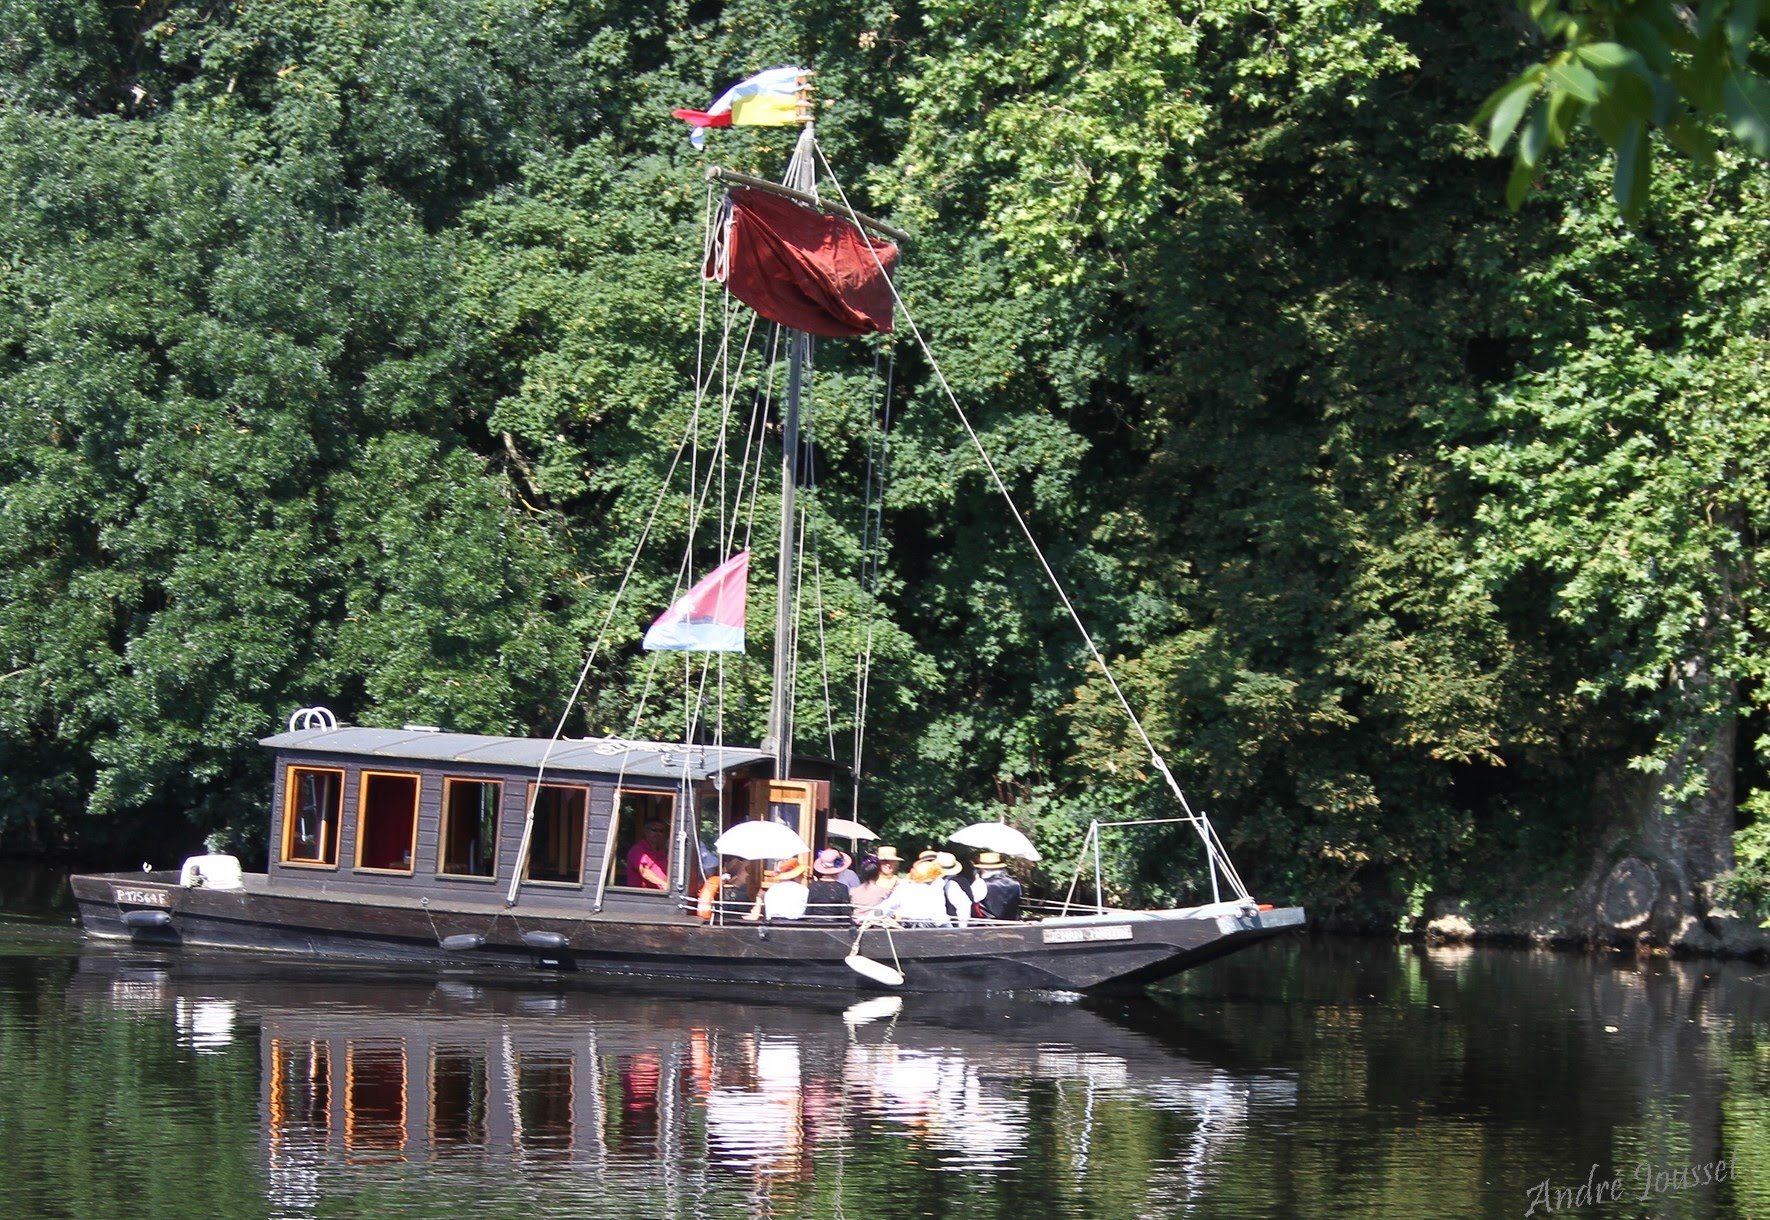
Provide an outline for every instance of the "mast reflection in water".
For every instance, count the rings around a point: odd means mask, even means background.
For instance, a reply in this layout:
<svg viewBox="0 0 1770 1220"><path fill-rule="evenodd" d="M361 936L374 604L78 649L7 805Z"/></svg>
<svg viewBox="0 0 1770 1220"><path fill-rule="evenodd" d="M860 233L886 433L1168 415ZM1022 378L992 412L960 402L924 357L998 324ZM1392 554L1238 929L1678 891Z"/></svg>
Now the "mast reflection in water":
<svg viewBox="0 0 1770 1220"><path fill-rule="evenodd" d="M470 1193L535 1200L545 1211L605 1215L769 1215L835 1206L861 1186L871 1198L910 1204L932 1171L949 1170L961 1190L967 1175L1012 1175L1059 1194L1088 1195L1096 1178L1118 1176L1127 1128L1149 1138L1157 1114L1177 1137L1140 1188L1144 1202L1180 1209L1206 1185L1257 1109L1294 1109L1297 1085L1285 1072L1233 1072L1075 1004L884 997L844 1007L626 995L599 990L521 991L456 980L407 982L286 966L242 974L240 965L181 956L158 962L86 956L69 991L74 1003L173 1013L181 1044L199 1053L255 1031L259 1042L261 1151L270 1215L327 1214L341 1197L375 1197L379 1213Z"/></svg>

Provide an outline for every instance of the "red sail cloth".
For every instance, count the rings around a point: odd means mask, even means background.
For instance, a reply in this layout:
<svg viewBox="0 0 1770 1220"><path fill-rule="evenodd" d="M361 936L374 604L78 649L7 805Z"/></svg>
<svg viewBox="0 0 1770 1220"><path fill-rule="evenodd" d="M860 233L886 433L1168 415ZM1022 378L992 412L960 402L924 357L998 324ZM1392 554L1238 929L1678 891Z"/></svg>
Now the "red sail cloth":
<svg viewBox="0 0 1770 1220"><path fill-rule="evenodd" d="M729 192L731 209L722 252L717 247L703 272L708 279L723 279L728 291L767 319L812 335L840 337L892 331L894 301L889 277L899 253L895 244L866 237L849 220L828 216L769 193L736 187Z"/></svg>

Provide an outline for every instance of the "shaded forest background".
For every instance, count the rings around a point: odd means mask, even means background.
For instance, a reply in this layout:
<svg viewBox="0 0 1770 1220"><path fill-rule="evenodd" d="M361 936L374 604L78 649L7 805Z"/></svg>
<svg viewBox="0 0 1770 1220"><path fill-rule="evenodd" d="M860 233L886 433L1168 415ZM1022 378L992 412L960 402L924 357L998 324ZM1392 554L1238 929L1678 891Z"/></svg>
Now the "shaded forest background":
<svg viewBox="0 0 1770 1220"><path fill-rule="evenodd" d="M298 706L322 702L351 722L549 733L620 577L692 404L705 163L779 176L792 132L716 132L701 156L669 113L779 62L817 69L819 137L858 206L910 229L900 290L1179 779L1212 814L1252 887L1348 919L1393 925L1452 898L1494 917L1549 911L1622 857L1643 854L1696 917L1764 901L1770 876L1762 545L1770 488L1765 355L1770 176L1724 148L1711 170L1662 165L1638 222L1619 219L1597 142L1544 168L1522 213L1504 206L1510 173L1468 123L1492 90L1543 51L1492 2L1055 0L1040 5L489 0L2 0L0 44L0 849L166 859L217 833L243 853L262 852L267 736ZM1010 525L921 356L898 345L881 607L868 610L859 581L871 349L820 347L814 419L826 624L836 687L850 686L863 621L877 617L862 817L913 843L977 816L1005 816L1035 836L1060 873L1091 818L1175 812ZM667 512L572 732L680 733L669 684L638 727L639 630L668 601L684 534ZM1114 840L1120 884L1138 900L1171 901L1199 880L1186 839L1159 827ZM730 672L727 735L759 737L773 603L753 590L749 658ZM822 754L823 706L805 704L801 750ZM844 688L828 723L845 736L854 713Z"/></svg>

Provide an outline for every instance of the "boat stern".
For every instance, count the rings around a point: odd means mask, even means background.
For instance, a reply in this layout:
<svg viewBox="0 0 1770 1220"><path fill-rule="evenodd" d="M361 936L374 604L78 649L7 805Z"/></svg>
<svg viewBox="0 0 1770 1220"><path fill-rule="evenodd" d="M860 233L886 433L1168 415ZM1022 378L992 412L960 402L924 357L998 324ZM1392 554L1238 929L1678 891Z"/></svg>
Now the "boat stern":
<svg viewBox="0 0 1770 1220"><path fill-rule="evenodd" d="M182 892L179 873L175 869L134 873L77 874L69 878L81 925L86 934L98 938L148 940L169 943L178 940L174 918Z"/></svg>

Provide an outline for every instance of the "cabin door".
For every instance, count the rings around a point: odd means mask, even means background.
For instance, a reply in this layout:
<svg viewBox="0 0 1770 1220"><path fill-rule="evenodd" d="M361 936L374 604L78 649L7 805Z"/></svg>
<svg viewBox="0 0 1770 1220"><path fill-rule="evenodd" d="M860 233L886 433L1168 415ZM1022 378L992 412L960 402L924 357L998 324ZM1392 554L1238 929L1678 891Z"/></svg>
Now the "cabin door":
<svg viewBox="0 0 1770 1220"><path fill-rule="evenodd" d="M818 806L818 785L814 782L772 780L764 784L758 783L752 787L752 816L780 822L796 832L808 844L816 844L816 817Z"/></svg>

